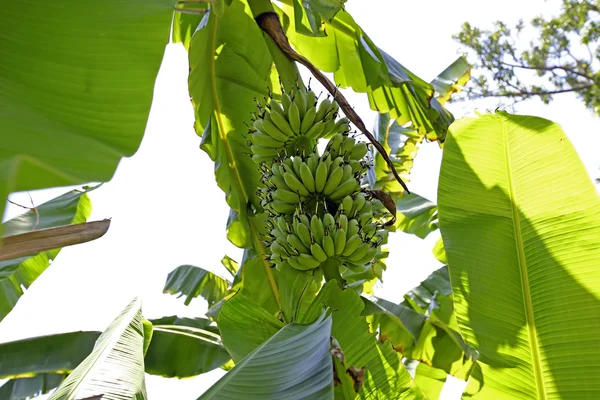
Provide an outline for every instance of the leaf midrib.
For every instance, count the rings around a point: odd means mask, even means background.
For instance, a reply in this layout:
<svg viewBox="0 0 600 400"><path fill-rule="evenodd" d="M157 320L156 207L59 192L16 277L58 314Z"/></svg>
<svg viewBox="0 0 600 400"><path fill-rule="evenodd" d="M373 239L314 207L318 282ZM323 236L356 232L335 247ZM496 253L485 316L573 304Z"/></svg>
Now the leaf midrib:
<svg viewBox="0 0 600 400"><path fill-rule="evenodd" d="M229 165L234 176L238 189L241 202L240 207L244 207L248 202L246 194L244 190L238 170L236 161L233 157L233 154L225 133L216 85L215 61L216 46L216 35L219 18L214 15L214 23L212 24L209 65L211 84L211 88L214 111L220 138L224 144L229 161ZM247 218L251 232L254 245L258 251L258 256L261 260L277 305L281 310L281 303L277 285L270 266L266 261L262 255L266 254L265 248L260 240L258 240L258 232L251 219Z"/></svg>
<svg viewBox="0 0 600 400"><path fill-rule="evenodd" d="M539 346L536 327L528 273L528 269L522 235L521 224L512 175L510 150L508 140L508 135L507 120L501 116L502 131L505 153L505 161L507 173L507 180L511 205L515 241L517 246L518 264L521 275L521 281L525 314L530 346L531 346L532 364L535 377L538 399L543 400L547 398L545 391Z"/></svg>

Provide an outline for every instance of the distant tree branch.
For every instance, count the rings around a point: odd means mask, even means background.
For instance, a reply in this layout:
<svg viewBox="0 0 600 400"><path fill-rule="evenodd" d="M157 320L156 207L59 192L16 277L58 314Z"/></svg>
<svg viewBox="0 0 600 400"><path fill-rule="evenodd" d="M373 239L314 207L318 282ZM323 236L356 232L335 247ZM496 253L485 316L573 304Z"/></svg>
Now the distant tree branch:
<svg viewBox="0 0 600 400"><path fill-rule="evenodd" d="M499 92L481 93L468 90L464 91L471 96L480 97L480 98L487 97L524 97L539 96L559 94L586 90L592 87L592 84L582 86L573 88L556 90L540 91L529 91L525 90L510 92Z"/></svg>

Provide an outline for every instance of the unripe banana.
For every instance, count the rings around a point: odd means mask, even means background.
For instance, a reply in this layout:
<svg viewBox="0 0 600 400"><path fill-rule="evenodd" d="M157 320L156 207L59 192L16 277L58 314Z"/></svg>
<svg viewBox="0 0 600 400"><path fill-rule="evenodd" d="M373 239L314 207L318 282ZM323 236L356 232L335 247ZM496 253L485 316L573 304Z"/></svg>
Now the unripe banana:
<svg viewBox="0 0 600 400"><path fill-rule="evenodd" d="M334 170L333 170L328 178L324 188L322 192L325 195L329 195L337 188L340 183L342 179L343 173L343 169L341 168L334 168Z"/></svg>
<svg viewBox="0 0 600 400"><path fill-rule="evenodd" d="M329 198L334 201L337 201L342 198L346 196L351 194L360 188L360 186L354 177L352 177L342 183L336 190L329 195Z"/></svg>
<svg viewBox="0 0 600 400"><path fill-rule="evenodd" d="M310 251L313 257L320 262L324 262L328 257L327 255L321 246L317 243L313 243L310 248Z"/></svg>
<svg viewBox="0 0 600 400"><path fill-rule="evenodd" d="M368 150L368 145L365 143L360 143L358 144L357 144L351 149L350 154L350 158L356 160L360 160L367 154Z"/></svg>
<svg viewBox="0 0 600 400"><path fill-rule="evenodd" d="M324 227L329 229L330 231L334 230L336 225L334 217L329 213L326 213L323 218L323 223Z"/></svg>
<svg viewBox="0 0 600 400"><path fill-rule="evenodd" d="M272 254L277 255L286 255L283 249L278 245L276 241L275 241L271 243L270 248Z"/></svg>
<svg viewBox="0 0 600 400"><path fill-rule="evenodd" d="M285 115L288 111L291 104L291 99L289 95L287 93L283 92L282 94L281 101Z"/></svg>
<svg viewBox="0 0 600 400"><path fill-rule="evenodd" d="M306 214L301 214L300 217L301 222L305 224L308 228L311 225L310 220Z"/></svg>
<svg viewBox="0 0 600 400"><path fill-rule="evenodd" d="M339 109L339 104L334 100L331 105L330 109L328 110L330 116L331 114L332 118L335 118Z"/></svg>
<svg viewBox="0 0 600 400"><path fill-rule="evenodd" d="M327 147L328 151L335 152L336 156L339 151L339 149L344 139L344 135L339 134L334 136L329 140Z"/></svg>
<svg viewBox="0 0 600 400"><path fill-rule="evenodd" d="M357 261L358 264L364 264L373 260L373 258L375 258L377 250L376 248L370 247L365 256Z"/></svg>
<svg viewBox="0 0 600 400"><path fill-rule="evenodd" d="M342 133L344 133L339 131L343 129L341 128L347 128L348 131L349 129L349 122L348 118L344 117L339 119L338 119L335 124L334 128L336 132Z"/></svg>
<svg viewBox="0 0 600 400"><path fill-rule="evenodd" d="M348 164L343 165L343 169L342 182L344 182L353 177L352 167Z"/></svg>
<svg viewBox="0 0 600 400"><path fill-rule="evenodd" d="M277 223L279 230L281 230L283 232L289 233L288 231L288 227L287 222L283 216L281 216L277 218Z"/></svg>
<svg viewBox="0 0 600 400"><path fill-rule="evenodd" d="M275 139L269 135L258 131L251 135L253 136L251 140L253 144L256 144L261 146L275 148L279 148L284 147L284 143L280 141Z"/></svg>
<svg viewBox="0 0 600 400"><path fill-rule="evenodd" d="M277 175L273 175L270 179L272 183L274 183L278 190L281 189L289 191L291 191L291 189L287 184L282 176Z"/></svg>
<svg viewBox="0 0 600 400"><path fill-rule="evenodd" d="M270 231L270 234L277 239L281 239L286 240L287 236L287 235L278 228L275 228Z"/></svg>
<svg viewBox="0 0 600 400"><path fill-rule="evenodd" d="M320 160L317 166L316 172L315 175L315 189L317 193L321 193L323 190L327 181L327 177L328 171L326 164L326 163Z"/></svg>
<svg viewBox="0 0 600 400"><path fill-rule="evenodd" d="M298 256L292 256L287 259L288 263L295 269L304 271L305 270L309 270L313 268L308 268L299 262Z"/></svg>
<svg viewBox="0 0 600 400"><path fill-rule="evenodd" d="M295 175L289 172L285 172L284 177L284 179L286 183L290 188L292 190L296 192L302 196L306 197L310 195L309 191L307 189Z"/></svg>
<svg viewBox="0 0 600 400"><path fill-rule="evenodd" d="M360 236L356 234L347 239L345 247L343 253L342 251L342 256L347 257L351 255L358 247L362 242Z"/></svg>
<svg viewBox="0 0 600 400"><path fill-rule="evenodd" d="M311 243L310 231L307 225L302 222L300 222L297 227L297 234L300 239L304 245L308 248L310 247Z"/></svg>
<svg viewBox="0 0 600 400"><path fill-rule="evenodd" d="M337 223L338 228L343 230L346 231L348 230L348 219L346 215L344 214L340 214L338 217L338 225Z"/></svg>
<svg viewBox="0 0 600 400"><path fill-rule="evenodd" d="M301 253L309 253L309 248L305 246L304 245L300 239L300 238L293 234L288 234L287 238L287 242L294 248L298 250Z"/></svg>
<svg viewBox="0 0 600 400"><path fill-rule="evenodd" d="M345 196L342 201L341 204L342 209L348 213L351 211L354 201L351 196Z"/></svg>
<svg viewBox="0 0 600 400"><path fill-rule="evenodd" d="M293 159L292 165L294 173L297 177L300 177L301 175L300 170L301 172L301 167L303 163L303 161L301 157L297 156Z"/></svg>
<svg viewBox="0 0 600 400"><path fill-rule="evenodd" d="M306 163L302 163L300 167L300 176L304 185L309 192L314 193L315 191L315 181L310 170L310 169Z"/></svg>
<svg viewBox="0 0 600 400"><path fill-rule="evenodd" d="M364 205L360 210L360 214L367 213L371 213L372 211L372 202L370 201L366 201Z"/></svg>
<svg viewBox="0 0 600 400"><path fill-rule="evenodd" d="M273 200L277 200L288 203L293 204L297 204L300 200L299 195L295 192L284 189L278 189L273 192L272 198L273 196Z"/></svg>
<svg viewBox="0 0 600 400"><path fill-rule="evenodd" d="M255 154L252 156L252 160L256 163L258 164L270 162L273 160L273 156L262 156Z"/></svg>
<svg viewBox="0 0 600 400"><path fill-rule="evenodd" d="M335 254L335 247L334 242L331 236L332 235L325 235L323 239L323 245L322 247L328 258L329 257L333 257Z"/></svg>
<svg viewBox="0 0 600 400"><path fill-rule="evenodd" d="M316 172L316 169L318 165L319 161L318 156L317 158L316 153L313 153L307 160L306 162L309 168L312 175L315 176Z"/></svg>
<svg viewBox="0 0 600 400"><path fill-rule="evenodd" d="M281 131L289 137L293 137L296 135L295 134L289 123L284 116L278 113L274 112L270 114L270 117L274 125Z"/></svg>
<svg viewBox="0 0 600 400"><path fill-rule="evenodd" d="M350 213L351 215L355 215L359 210L361 210L366 202L366 197L364 193L360 193L355 197Z"/></svg>
<svg viewBox="0 0 600 400"><path fill-rule="evenodd" d="M341 255L345 248L346 242L346 232L342 229L338 229L335 234L334 240L335 250L335 255Z"/></svg>
<svg viewBox="0 0 600 400"><path fill-rule="evenodd" d="M320 265L320 262L311 255L305 254L300 254L298 257L298 261L301 265L305 267L306 270L310 269L314 269Z"/></svg>
<svg viewBox="0 0 600 400"><path fill-rule="evenodd" d="M344 266L354 273L361 273L365 271L368 267L364 265L361 265L355 264L351 262L346 262L345 261Z"/></svg>
<svg viewBox="0 0 600 400"><path fill-rule="evenodd" d="M369 223L370 223L373 218L373 214L371 213L363 213L358 216L358 220L361 226L362 224L363 226Z"/></svg>
<svg viewBox="0 0 600 400"><path fill-rule="evenodd" d="M361 243L356 249L353 253L348 256L347 257L348 260L356 263L366 255L370 247L370 245L366 243Z"/></svg>
<svg viewBox="0 0 600 400"><path fill-rule="evenodd" d="M316 105L316 93L311 90L309 90L306 94L305 98L306 104L306 110L308 110Z"/></svg>
<svg viewBox="0 0 600 400"><path fill-rule="evenodd" d="M280 141L285 142L289 139L289 136L283 132L272 122L270 118L265 117L262 121L262 128L260 131L267 134L275 139Z"/></svg>
<svg viewBox="0 0 600 400"><path fill-rule="evenodd" d="M270 103L271 110L271 114L276 113L280 114L281 116L285 116L285 112L280 102L279 102L274 99L272 99Z"/></svg>
<svg viewBox="0 0 600 400"><path fill-rule="evenodd" d="M306 105L306 99L305 92L302 90L297 90L294 98L293 103L295 103L298 109L299 113L299 119L303 118L307 110Z"/></svg>
<svg viewBox="0 0 600 400"><path fill-rule="evenodd" d="M351 219L348 224L348 228L346 232L347 239L355 235L357 235L360 229L358 222L356 219Z"/></svg>
<svg viewBox="0 0 600 400"><path fill-rule="evenodd" d="M363 174L363 169L365 168L360 160L349 160L348 162L352 169L352 171L354 174L359 173Z"/></svg>
<svg viewBox="0 0 600 400"><path fill-rule="evenodd" d="M281 201L273 201L271 204L271 208L278 213L285 214L292 214L294 213L296 209L296 205Z"/></svg>
<svg viewBox="0 0 600 400"><path fill-rule="evenodd" d="M250 146L253 153L260 156L266 156L277 157L278 155L278 149L260 146L256 144L254 144Z"/></svg>
<svg viewBox="0 0 600 400"><path fill-rule="evenodd" d="M322 220L316 215L313 215L310 222L310 229L312 234L314 238L317 243L321 243L324 235L324 228Z"/></svg>
<svg viewBox="0 0 600 400"><path fill-rule="evenodd" d="M289 124L295 135L299 135L301 131L300 113L296 103L294 100L290 106L288 113Z"/></svg>
<svg viewBox="0 0 600 400"><path fill-rule="evenodd" d="M350 137L346 137L343 141L340 147L340 154L344 156L345 159L349 153L350 154L351 151L355 145L355 141L351 138Z"/></svg>
<svg viewBox="0 0 600 400"><path fill-rule="evenodd" d="M319 121L312 125L312 127L306 132L305 136L308 138L312 139L316 139L320 137L322 135L325 123L323 121Z"/></svg>
<svg viewBox="0 0 600 400"><path fill-rule="evenodd" d="M300 127L300 133L303 134L309 131L310 129L314 124L315 123L316 109L313 105L312 107L308 108L308 110L302 120Z"/></svg>
<svg viewBox="0 0 600 400"><path fill-rule="evenodd" d="M323 120L329 109L331 104L331 101L327 98L326 98L318 106L315 119L319 121Z"/></svg>

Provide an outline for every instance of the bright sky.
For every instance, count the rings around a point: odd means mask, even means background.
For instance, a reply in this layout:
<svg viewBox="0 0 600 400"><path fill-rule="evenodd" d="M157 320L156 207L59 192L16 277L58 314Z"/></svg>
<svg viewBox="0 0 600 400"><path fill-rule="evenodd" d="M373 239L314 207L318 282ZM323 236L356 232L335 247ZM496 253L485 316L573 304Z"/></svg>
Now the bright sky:
<svg viewBox="0 0 600 400"><path fill-rule="evenodd" d="M213 172L214 165L199 147L200 139L193 130L193 114L187 91L187 54L181 45L169 45L157 81L154 100L145 136L140 149L133 158L122 160L112 181L90 194L93 205L92 221L112 217L111 229L104 237L93 242L64 249L50 268L36 281L14 309L0 325L0 342L47 334L79 330L104 330L134 296L143 295L145 317L152 318L177 314L181 316L203 316L206 308L203 300L196 300L188 307L175 297L161 293L168 272L181 264L193 264L227 276L219 261L226 254L239 261L242 253L226 240L225 228L228 212L223 193L216 185ZM514 24L519 17L527 20L541 12L555 12L560 1L508 0L501 5L473 0L440 1L349 0L346 7L376 44L426 81L432 79L458 56L458 47L451 37L465 20L483 28L498 19ZM376 295L397 302L401 301L403 293L416 285L440 265L432 256L431 249L440 234L433 234L425 240L401 233L392 236L389 247L391 251L384 283L377 288ZM589 112L572 95L563 95L548 107L534 100L517 106L517 112L549 118L561 124L579 153L592 177L599 177L600 120ZM191 379L179 380L147 376L147 386L152 399L194 400L224 372L217 370ZM411 178L410 190L435 201L441 151L436 144L426 144L420 150ZM350 94L349 99L368 125L372 126L376 114L369 110L365 95ZM66 189L31 192L36 205L64 193ZM464 103L450 106L457 119L483 104ZM28 194L18 193L10 197L15 202L29 204ZM22 211L10 206L5 217L9 219ZM444 399L455 398L448 389Z"/></svg>

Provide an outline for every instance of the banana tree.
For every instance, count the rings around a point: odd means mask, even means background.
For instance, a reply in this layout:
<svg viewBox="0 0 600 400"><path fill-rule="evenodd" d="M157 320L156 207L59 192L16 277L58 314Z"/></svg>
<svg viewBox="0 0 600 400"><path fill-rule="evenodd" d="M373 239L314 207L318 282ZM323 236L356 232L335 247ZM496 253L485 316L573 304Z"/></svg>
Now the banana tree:
<svg viewBox="0 0 600 400"><path fill-rule="evenodd" d="M461 57L429 84L408 70L371 40L339 1L249 0L123 2L112 0L95 7L66 0L59 6L41 3L24 13L14 5L0 17L7 29L2 65L10 84L0 97L13 110L1 119L12 131L1 165L6 167L0 191L4 197L12 191L109 180L120 158L132 155L139 145L167 32L188 50L190 71L188 85L201 147L215 163L214 174L231 210L227 223L227 239L245 251L239 263L226 256L222 261L231 276L222 277L198 266L181 265L168 275L163 292L186 297L185 305L202 296L210 306L206 318L165 317L146 322L139 301L132 302L105 332L72 332L0 344L0 377L9 379L0 392L13 399L26 398L57 388L52 398L146 398L144 373L183 378L222 368L229 372L200 398L321 399L437 399L448 374L469 382L463 397L537 399L591 395L600 391L593 374L600 366L593 340L600 328L583 322L597 317L599 230L598 197L565 135L550 121L501 113L456 121L443 104L468 81L470 68ZM374 296L374 285L381 280L388 251L387 236L397 229L423 237L440 226L442 238L433 251L444 265L396 304ZM408 191L406 184L419 147L436 141L444 151L439 187L439 206ZM371 132L344 95L346 89L365 94L378 119ZM42 64L23 65L24 54L30 50L46 56ZM298 64L326 89L318 94ZM15 301L3 287L8 312ZM17 75L33 77L26 88ZM22 48L23 37L32 49Z"/></svg>

